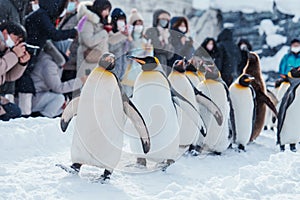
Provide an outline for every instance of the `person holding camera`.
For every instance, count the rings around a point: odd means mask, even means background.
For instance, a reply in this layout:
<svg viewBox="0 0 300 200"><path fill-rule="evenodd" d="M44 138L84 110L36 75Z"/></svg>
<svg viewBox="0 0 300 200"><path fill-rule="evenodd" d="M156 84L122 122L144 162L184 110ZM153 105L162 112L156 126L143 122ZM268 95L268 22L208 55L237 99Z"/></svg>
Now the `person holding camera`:
<svg viewBox="0 0 300 200"><path fill-rule="evenodd" d="M26 37L26 31L23 26L17 23L13 22L5 22L0 25L0 86L4 84L7 81L14 81L20 77L24 72L30 59L30 54L26 50L24 41ZM9 102L9 100L2 96L0 98L0 120L7 121L10 119L20 117L21 113L20 108L16 104Z"/></svg>

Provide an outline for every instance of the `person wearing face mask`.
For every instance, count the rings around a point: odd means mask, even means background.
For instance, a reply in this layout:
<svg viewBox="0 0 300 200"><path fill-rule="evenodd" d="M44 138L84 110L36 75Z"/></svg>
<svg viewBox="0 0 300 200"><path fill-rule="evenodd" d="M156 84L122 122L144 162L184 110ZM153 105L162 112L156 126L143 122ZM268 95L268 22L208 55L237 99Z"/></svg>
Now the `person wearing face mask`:
<svg viewBox="0 0 300 200"><path fill-rule="evenodd" d="M129 33L128 39L129 39L130 44L130 48L128 54L134 56L138 57L153 56L153 48L151 44L146 40L143 33L144 29L144 20L143 18L137 10L138 9L133 9L131 10L131 14L129 17L129 25L132 29ZM125 91L129 97L130 95L131 97L133 90L133 86L137 76L142 70L141 69L140 64L132 60L129 60L129 63L123 79L122 82L124 86Z"/></svg>
<svg viewBox="0 0 300 200"><path fill-rule="evenodd" d="M200 46L196 51L197 52L201 52L200 48L204 49L212 59L217 67L218 66L221 64L220 61L220 56L219 52L215 39L210 37L206 37Z"/></svg>
<svg viewBox="0 0 300 200"><path fill-rule="evenodd" d="M116 8L112 11L111 16L112 31L111 33L110 31L108 43L109 41L109 52L110 52L115 55L116 59L115 62L115 67L113 71L114 73L119 79L121 81L123 80L128 63L128 60L126 56L128 51L129 51L130 46L128 38L129 34L129 31L127 23L127 19L126 15L123 10L119 8Z"/></svg>
<svg viewBox="0 0 300 200"><path fill-rule="evenodd" d="M0 3L1 12L0 13L0 23L7 22L14 22L18 23L23 24L25 16L26 9L25 9L28 5L29 4L29 0L1 0ZM14 102L15 87L15 83L13 80L12 82L8 81L4 83L6 84L1 85L0 88L0 94L6 94L6 97L11 101L9 102Z"/></svg>
<svg viewBox="0 0 300 200"><path fill-rule="evenodd" d="M26 69L28 62L30 58L30 54L26 50L25 46L23 42L26 37L26 30L20 24L12 22L5 22L0 25L0 86L4 84L7 81L14 81L20 77ZM16 104L12 103L2 95L0 95L0 120L7 121L12 118L16 118L21 116L21 110Z"/></svg>
<svg viewBox="0 0 300 200"><path fill-rule="evenodd" d="M168 62L168 66L173 66L173 64L176 60L180 60L184 57L189 60L191 58L194 51L193 42L192 38L187 36L189 31L188 21L186 17L182 16L177 16L172 18L170 22L171 27L170 36L171 34L170 41L171 43L174 48L174 55Z"/></svg>
<svg viewBox="0 0 300 200"><path fill-rule="evenodd" d="M280 62L279 69L279 73L283 75L287 75L287 74L292 68L300 66L300 40L295 38L296 39L291 40L290 47L290 51L286 54L284 56L281 60Z"/></svg>
<svg viewBox="0 0 300 200"><path fill-rule="evenodd" d="M80 2L78 6L77 18L80 22L85 21L79 34L78 43L79 41L79 46L77 52L77 77L81 77L88 74L96 67L99 60L103 53L108 52L108 33L105 28L108 23L108 17L112 7L110 1L106 0L95 0L94 2L88 1Z"/></svg>
<svg viewBox="0 0 300 200"><path fill-rule="evenodd" d="M31 55L31 58L28 66L21 78L16 81L16 92L18 92L19 100L19 105L22 111L22 115L26 117L30 116L31 112L32 102L32 97L35 92L34 84L30 76L31 71L32 71L37 60L38 55L45 45L47 40L58 41L77 37L77 30L73 28L69 30L58 30L55 26L55 21L60 15L63 11L66 5L67 0L54 0L50 1L46 0L39 0L39 9L30 13L25 20L25 29L26 27L28 37L26 42L31 45L37 46L39 48L31 48L28 50Z"/></svg>
<svg viewBox="0 0 300 200"><path fill-rule="evenodd" d="M154 56L156 56L159 60L161 64L166 75L170 73L171 69L172 68L167 66L168 62L168 60L172 58L174 52L174 48L170 41L169 23L170 19L170 13L162 9L161 9L154 11L153 18L153 27L147 29L145 35L146 39L151 41L152 46L153 44L154 52Z"/></svg>
<svg viewBox="0 0 300 200"><path fill-rule="evenodd" d="M243 39L243 38L239 40L238 45L239 48L241 53L241 62L239 63L237 71L238 75L238 76L243 73L243 70L247 63L248 59L248 55L249 51L252 51L252 47L250 43L247 39Z"/></svg>

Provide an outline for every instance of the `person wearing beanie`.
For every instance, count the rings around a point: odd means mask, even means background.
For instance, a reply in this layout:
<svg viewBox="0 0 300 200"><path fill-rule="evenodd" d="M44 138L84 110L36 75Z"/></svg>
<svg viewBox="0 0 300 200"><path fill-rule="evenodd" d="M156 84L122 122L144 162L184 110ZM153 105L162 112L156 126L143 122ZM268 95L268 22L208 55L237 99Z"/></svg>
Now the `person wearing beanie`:
<svg viewBox="0 0 300 200"><path fill-rule="evenodd" d="M285 56L281 59L279 67L279 73L285 75L293 68L300 66L300 40L295 38L296 39L291 40L290 45L290 49L288 53L284 55Z"/></svg>
<svg viewBox="0 0 300 200"><path fill-rule="evenodd" d="M82 27L79 27L83 30L79 31L79 39L78 37L79 46L77 52L77 77L81 77L90 73L97 65L99 59L104 52L108 52L108 33L105 28L108 23L108 17L112 7L110 1L106 0L96 0L93 2L87 1L79 3L77 11L77 18Z"/></svg>
<svg viewBox="0 0 300 200"><path fill-rule="evenodd" d="M129 39L130 44L130 48L128 53L129 55L138 57L153 56L153 50L152 45L148 43L144 36L143 31L144 33L144 20L143 18L138 11L135 8L131 10L131 13L129 17L129 24L131 31L128 37ZM142 71L140 65L136 62L132 60L130 60L124 77L122 83L128 96L131 96L133 91L133 86L137 76Z"/></svg>
<svg viewBox="0 0 300 200"><path fill-rule="evenodd" d="M129 32L127 24L127 17L125 13L122 9L118 8L116 8L112 11L111 16L111 18L112 32L110 32L108 41L109 45L109 52L110 52L115 55L116 58L115 63L115 67L113 71L114 74L118 77L120 81L122 81L126 70L127 68L128 60L126 56L129 50L129 42L128 38Z"/></svg>
<svg viewBox="0 0 300 200"><path fill-rule="evenodd" d="M186 17L182 16L177 16L172 18L170 22L171 28L170 34L171 36L170 41L172 45L174 48L174 55L168 62L168 66L173 66L173 63L177 60L182 60L184 56L187 60L191 58L194 51L193 42L192 38L187 36L189 31L188 21Z"/></svg>

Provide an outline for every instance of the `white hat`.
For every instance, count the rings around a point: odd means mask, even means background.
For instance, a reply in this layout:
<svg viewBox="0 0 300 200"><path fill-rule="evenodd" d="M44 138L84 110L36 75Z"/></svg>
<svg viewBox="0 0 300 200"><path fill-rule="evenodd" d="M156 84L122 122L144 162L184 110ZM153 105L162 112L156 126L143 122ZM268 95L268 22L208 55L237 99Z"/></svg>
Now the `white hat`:
<svg viewBox="0 0 300 200"><path fill-rule="evenodd" d="M129 17L129 24L133 25L134 22L138 20L144 21L143 17L138 13L137 9L133 8L131 11L131 13Z"/></svg>

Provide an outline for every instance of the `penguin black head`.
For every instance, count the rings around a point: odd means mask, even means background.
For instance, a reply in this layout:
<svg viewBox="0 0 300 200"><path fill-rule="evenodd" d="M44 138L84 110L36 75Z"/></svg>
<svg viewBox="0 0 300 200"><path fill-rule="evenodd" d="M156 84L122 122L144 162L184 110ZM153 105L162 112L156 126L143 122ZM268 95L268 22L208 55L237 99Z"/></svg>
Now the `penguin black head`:
<svg viewBox="0 0 300 200"><path fill-rule="evenodd" d="M297 67L293 68L292 68L288 74L289 77L296 78L300 78L300 66Z"/></svg>
<svg viewBox="0 0 300 200"><path fill-rule="evenodd" d="M256 78L257 79L262 79L261 76L261 72L259 56L254 52L249 52L248 55L248 60L247 64L244 68L243 73L248 74Z"/></svg>
<svg viewBox="0 0 300 200"><path fill-rule="evenodd" d="M142 65L142 70L145 71L151 71L155 69L159 64L160 66L160 63L157 57L152 56L148 56L141 58L142 57L127 56L128 58L133 60L137 62Z"/></svg>
<svg viewBox="0 0 300 200"><path fill-rule="evenodd" d="M173 69L181 73L184 73L186 70L187 61L184 57L182 60L176 60L173 65Z"/></svg>
<svg viewBox="0 0 300 200"><path fill-rule="evenodd" d="M110 53L104 53L101 57L98 63L98 66L105 68L106 70L110 70L109 71L114 69L115 65L115 58L114 54Z"/></svg>
<svg viewBox="0 0 300 200"><path fill-rule="evenodd" d="M245 87L248 87L254 79L255 78L247 74L244 74L240 76L238 82L239 84Z"/></svg>
<svg viewBox="0 0 300 200"><path fill-rule="evenodd" d="M189 60L186 66L186 71L197 72L197 69L193 63L193 62L192 58L191 60Z"/></svg>

